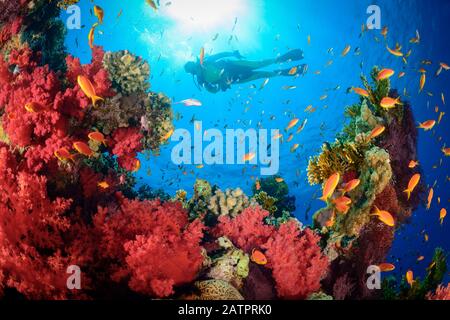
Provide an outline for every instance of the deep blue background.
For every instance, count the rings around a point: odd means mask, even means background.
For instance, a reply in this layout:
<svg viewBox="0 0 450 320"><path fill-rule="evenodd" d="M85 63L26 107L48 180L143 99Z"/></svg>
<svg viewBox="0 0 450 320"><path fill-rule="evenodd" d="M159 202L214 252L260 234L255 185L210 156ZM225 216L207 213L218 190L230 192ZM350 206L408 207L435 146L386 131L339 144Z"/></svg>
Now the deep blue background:
<svg viewBox="0 0 450 320"><path fill-rule="evenodd" d="M396 272L403 273L410 268L418 275L423 274L437 245L450 251L449 220L441 227L438 220L440 207L448 207L450 197L448 174L450 158L444 158L441 166L433 168L443 156L440 150L445 142L450 146L450 136L448 131L450 95L449 85L450 73L443 71L439 77L434 76L440 61L450 62L448 31L450 16L450 1L413 1L409 0L357 1L240 0L246 8L237 15L237 24L233 32L235 17L230 17L216 28L195 29L181 28L162 11L156 14L141 0L129 0L121 5L119 1L94 1L105 9L105 24L98 28L103 33L96 35L96 43L111 51L127 49L147 59L152 67L151 85L153 91L161 91L176 101L193 97L201 100L205 106L197 108L174 105L174 110L183 117L175 123L176 127L195 130L189 122L193 117L203 121L203 128L256 128L259 121L266 128L284 128L291 117L308 118L306 129L292 141L281 146L280 173L289 185L291 193L297 197L297 217L306 224L310 222L310 215L323 204L316 199L318 188L307 184L306 169L309 157L318 153L323 142L333 140L344 124L344 107L357 101L356 95L345 93L349 86L360 86L360 72L368 74L373 65L406 71L406 76L400 79L393 77L392 86L402 92L405 87L417 121L436 119L435 106L446 113L441 123L431 132L419 132L419 159L426 184L431 185L437 180L434 200L430 211L425 211L423 204L414 214L410 223L397 231L396 238L389 260L397 265ZM306 76L295 79L282 78L272 79L262 92L251 88L249 84L234 87L227 92L214 95L196 88L191 77L184 72L183 63L196 57L202 45L210 53L236 49L250 59L270 58L291 48L302 48L306 54L303 62L310 66ZM224 189L239 186L249 193L254 177L258 176L260 170L247 166L217 166L198 169L193 165L180 169L170 161L171 144L163 148L160 156L146 161L138 175L140 182L173 194L181 188L191 191L195 178L204 178ZM95 18L90 13L93 4L86 0L81 0L83 29L69 31L66 42L70 53L79 57L85 62L90 61L90 52L87 42L87 33ZM367 31L360 37L361 26L367 19L366 9L372 3L381 7L382 26L389 26L387 41L380 34L380 30ZM393 48L397 42L403 46L402 52L413 51L407 65L387 52L385 40ZM428 70L425 91L418 96L420 66ZM422 42L418 45L409 43L418 28ZM339 55L347 44L353 47L344 59ZM305 113L304 109L311 104L318 109L315 113ZM283 85L296 85L298 89L289 91L282 90ZM289 150L294 142L302 146L293 154ZM425 58L434 62L431 66L420 65ZM446 106L440 99L441 92L448 97ZM426 258L422 263L415 262L421 254ZM304 211L312 205L308 220ZM360 48L361 55L354 55L355 48ZM424 233L429 235L429 241L424 243ZM333 65L325 67L328 60L333 60ZM318 100L324 94L328 95L327 100ZM311 45L307 44L307 35L311 36ZM218 32L219 36L216 41L211 41ZM442 200L439 206L436 200L438 196ZM189 0L171 0L175 3ZM327 52L333 47L334 55ZM230 35L237 36L229 42ZM254 83L259 88L261 80ZM160 0L163 5L169 0ZM117 18L121 8L123 13ZM64 12L62 18L68 18ZM406 166L410 159L405 159Z"/></svg>

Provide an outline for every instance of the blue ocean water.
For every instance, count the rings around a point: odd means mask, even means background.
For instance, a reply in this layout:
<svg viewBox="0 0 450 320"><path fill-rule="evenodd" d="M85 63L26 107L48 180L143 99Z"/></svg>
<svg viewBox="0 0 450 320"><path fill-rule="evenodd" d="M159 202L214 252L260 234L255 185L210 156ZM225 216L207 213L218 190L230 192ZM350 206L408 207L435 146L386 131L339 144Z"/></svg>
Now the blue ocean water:
<svg viewBox="0 0 450 320"><path fill-rule="evenodd" d="M437 119L436 106L447 114L433 132L419 132L419 160L426 185L431 185L436 181L434 203L428 212L422 205L416 210L409 224L399 229L389 259L397 265L396 273L403 274L407 268L422 276L436 246L450 250L449 222L439 225L439 209L448 206L450 197L448 174L450 158L444 158L440 150L445 143L450 144L448 125L450 94L449 86L450 72L443 71L438 78L434 76L440 61L450 63L450 46L447 35L450 18L450 1L354 0L338 1L324 0L160 0L160 11L155 12L142 0L115 1L99 0L94 3L105 10L105 22L98 29L94 42L108 51L128 50L146 59L151 65L151 91L166 93L174 102L193 97L202 101L203 107L186 107L181 104L173 106L174 112L180 115L174 126L195 131L191 119L202 121L204 129L245 128L284 128L292 116L308 120L306 127L292 142L281 144L280 173L288 184L292 195L296 196L296 216L305 224L310 224L312 213L323 205L317 198L319 186L310 186L307 181L306 169L309 157L318 153L323 142L333 141L335 136L344 126L344 108L358 100L354 94L346 92L347 88L360 85L360 72L368 75L373 65L406 72L403 78L392 77L392 86L402 92L406 90L417 121ZM308 64L308 74L297 78L273 78L263 90L253 89L250 84L235 85L228 91L215 94L199 90L183 67L186 62L197 58L202 46L208 54L237 50L248 59L257 60L275 57L293 48L303 49L305 58L300 62ZM223 188L240 187L250 195L254 177L259 177L259 169L249 165L231 165L207 166L199 170L193 164L180 168L171 161L172 144L162 147L161 154L143 162L143 167L138 174L139 182L172 194L179 189L190 191L196 178L203 178ZM80 30L69 30L66 42L69 52L87 63L91 58L86 35L96 19L91 13L92 1L80 0L82 23L85 27ZM370 15L365 11L373 3L381 8L381 25L389 28L386 41L379 30L368 30L361 35L361 27ZM393 48L397 42L403 46L403 52L412 51L407 64L387 52L386 44ZM418 94L420 73L416 70L422 67L428 70L425 92ZM416 29L421 35L421 44L410 44L408 40L415 36ZM341 51L349 44L352 51L346 56L341 58ZM309 104L318 109L313 113L303 112ZM294 154L289 151L293 143L301 144ZM433 61L431 67L420 64L425 59ZM449 98L446 106L441 100L441 93ZM296 86L295 90L283 90L282 86ZM419 255L426 256L423 262L416 262ZM264 80L258 80L253 83L258 88ZM424 233L429 234L429 242L424 241ZM62 20L69 15L62 13Z"/></svg>

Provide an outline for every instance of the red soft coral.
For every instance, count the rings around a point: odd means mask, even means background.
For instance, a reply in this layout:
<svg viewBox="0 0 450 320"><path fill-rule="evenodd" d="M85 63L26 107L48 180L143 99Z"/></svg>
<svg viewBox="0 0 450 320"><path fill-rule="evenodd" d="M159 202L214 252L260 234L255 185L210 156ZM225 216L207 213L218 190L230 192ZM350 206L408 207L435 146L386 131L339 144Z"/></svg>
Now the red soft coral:
<svg viewBox="0 0 450 320"><path fill-rule="evenodd" d="M274 227L264 223L264 219L269 215L269 212L259 207L248 207L240 214L234 218L231 218L227 216L223 216L219 218L219 223L214 232L218 237L223 236L227 237L238 247L247 252L251 252L253 248L257 248L264 244L274 232Z"/></svg>
<svg viewBox="0 0 450 320"><path fill-rule="evenodd" d="M297 221L291 221L281 225L281 226L269 241L262 247L266 249L265 254L269 262L269 266L272 270L276 285L278 296L285 299L305 299L311 294L319 290L321 286L320 282L325 275L327 271L329 263L327 257L323 255L318 244L320 238L309 229L301 231Z"/></svg>
<svg viewBox="0 0 450 320"><path fill-rule="evenodd" d="M119 208L101 209L94 219L94 225L101 233L100 251L103 257L115 261L117 265L112 265L112 277L116 282L128 277L130 288L141 293L159 297L163 297L172 294L174 286L181 285L193 281L201 268L203 261L202 248L199 243L203 235L203 226L200 221L188 222L188 214L179 203L162 203L158 201L134 201L123 199Z"/></svg>
<svg viewBox="0 0 450 320"><path fill-rule="evenodd" d="M112 137L112 141L110 141L112 153L118 157L118 162L121 167L129 171L133 171L136 167L136 159L138 152L142 151L143 147L142 141L143 137L142 133L140 132L139 128L119 128L113 133Z"/></svg>

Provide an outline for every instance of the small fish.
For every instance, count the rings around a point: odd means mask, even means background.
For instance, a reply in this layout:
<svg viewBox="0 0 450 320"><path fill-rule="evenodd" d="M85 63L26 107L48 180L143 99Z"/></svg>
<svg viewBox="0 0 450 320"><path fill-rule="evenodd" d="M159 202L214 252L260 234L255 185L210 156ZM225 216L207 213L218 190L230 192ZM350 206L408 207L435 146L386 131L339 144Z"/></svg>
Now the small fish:
<svg viewBox="0 0 450 320"><path fill-rule="evenodd" d="M444 147L441 149L444 154L446 157L450 156L450 148L446 148Z"/></svg>
<svg viewBox="0 0 450 320"><path fill-rule="evenodd" d="M388 27L386 26L384 26L381 31L381 34L385 39L388 33Z"/></svg>
<svg viewBox="0 0 450 320"><path fill-rule="evenodd" d="M450 66L447 64L443 62L440 62L440 67L447 71L450 70Z"/></svg>
<svg viewBox="0 0 450 320"><path fill-rule="evenodd" d="M260 90L261 90L268 84L270 79L268 78L266 78L261 85L259 89Z"/></svg>
<svg viewBox="0 0 450 320"><path fill-rule="evenodd" d="M290 148L290 152L292 153L296 151L299 146L299 144L297 143L295 144Z"/></svg>
<svg viewBox="0 0 450 320"><path fill-rule="evenodd" d="M342 57L345 57L349 52L351 48L350 44L349 46L348 44L344 49L341 54Z"/></svg>
<svg viewBox="0 0 450 320"><path fill-rule="evenodd" d="M400 105L402 104L400 101L400 97L393 99L395 98L388 97L384 97L380 102L380 106L385 109L391 109L396 107L396 105Z"/></svg>
<svg viewBox="0 0 450 320"><path fill-rule="evenodd" d="M101 133L97 131L87 134L89 139L98 143L102 143L105 147L106 145L107 147L106 140L105 136Z"/></svg>
<svg viewBox="0 0 450 320"><path fill-rule="evenodd" d="M360 183L360 179L354 179L350 181L344 184L343 183L343 187L340 191L344 194L350 192L356 188Z"/></svg>
<svg viewBox="0 0 450 320"><path fill-rule="evenodd" d="M151 7L156 11L158 10L157 6L154 0L146 0L146 3L150 5L150 7Z"/></svg>
<svg viewBox="0 0 450 320"><path fill-rule="evenodd" d="M281 134L276 134L273 138L273 140L277 140L283 137L283 135Z"/></svg>
<svg viewBox="0 0 450 320"><path fill-rule="evenodd" d="M201 169L204 168L204 165L202 164L196 166L197 169Z"/></svg>
<svg viewBox="0 0 450 320"><path fill-rule="evenodd" d="M243 162L249 162L255 158L256 157L256 153L252 152L248 153L243 156Z"/></svg>
<svg viewBox="0 0 450 320"><path fill-rule="evenodd" d="M296 86L292 85L286 85L288 86L283 86L282 89L285 90L293 90L297 88Z"/></svg>
<svg viewBox="0 0 450 320"><path fill-rule="evenodd" d="M94 47L95 30L98 25L98 23L94 23L91 28L88 34L88 43L90 48L93 49Z"/></svg>
<svg viewBox="0 0 450 320"><path fill-rule="evenodd" d="M419 165L419 162L417 161L411 160L408 165L408 167L412 169Z"/></svg>
<svg viewBox="0 0 450 320"><path fill-rule="evenodd" d="M343 196L342 196L333 200L333 202L335 205L337 211L341 213L346 214L350 208L349 206L352 202L350 198Z"/></svg>
<svg viewBox="0 0 450 320"><path fill-rule="evenodd" d="M96 92L94 87L90 80L84 76L80 75L77 79L78 84L85 95L92 100L92 103L95 108L96 106L98 101L103 101L104 99L96 95Z"/></svg>
<svg viewBox="0 0 450 320"><path fill-rule="evenodd" d="M392 215L387 211L383 210L379 210L377 206L375 206L375 212L371 215L377 216L380 221L391 227L395 226L395 221Z"/></svg>
<svg viewBox="0 0 450 320"><path fill-rule="evenodd" d="M134 173L139 171L141 167L141 163L139 159L135 159L135 163L134 167L132 171Z"/></svg>
<svg viewBox="0 0 450 320"><path fill-rule="evenodd" d="M205 50L203 46L200 50L200 54L199 58L200 60L200 65L203 66L204 62L205 54Z"/></svg>
<svg viewBox="0 0 450 320"><path fill-rule="evenodd" d="M428 211L430 208L434 193L434 192L433 188L430 188L427 199L427 203L426 208Z"/></svg>
<svg viewBox="0 0 450 320"><path fill-rule="evenodd" d="M382 134L385 130L385 126L381 125L377 125L371 132L368 138L370 140L375 138Z"/></svg>
<svg viewBox="0 0 450 320"><path fill-rule="evenodd" d="M398 74L398 78L400 78L404 77L406 73L405 72L401 72Z"/></svg>
<svg viewBox="0 0 450 320"><path fill-rule="evenodd" d="M445 218L447 214L447 210L444 208L443 207L440 211L439 220L440 218L440 224L442 225Z"/></svg>
<svg viewBox="0 0 450 320"><path fill-rule="evenodd" d="M364 97L369 97L369 94L367 90L360 88L352 88L353 91L357 94Z"/></svg>
<svg viewBox="0 0 450 320"><path fill-rule="evenodd" d="M403 57L403 53L399 50L398 49L394 50L390 48L387 45L386 48L388 51L390 53L395 56L399 57Z"/></svg>
<svg viewBox="0 0 450 320"><path fill-rule="evenodd" d="M60 161L64 162L69 160L74 161L74 155L70 153L68 149L66 148L61 148L55 151L54 152L55 157Z"/></svg>
<svg viewBox="0 0 450 320"><path fill-rule="evenodd" d="M187 107L193 106L198 107L202 106L202 102L196 99L192 99L186 99L176 103L174 104L183 104L185 106L189 106Z"/></svg>
<svg viewBox="0 0 450 320"><path fill-rule="evenodd" d="M98 19L100 24L103 24L104 14L104 10L99 6L95 5L94 8L94 14Z"/></svg>
<svg viewBox="0 0 450 320"><path fill-rule="evenodd" d="M419 94L423 89L426 81L426 77L425 73L422 73L420 78L419 85Z"/></svg>
<svg viewBox="0 0 450 320"><path fill-rule="evenodd" d="M441 99L444 105L445 105L445 98L444 93L441 93Z"/></svg>
<svg viewBox="0 0 450 320"><path fill-rule="evenodd" d="M250 260L259 265L264 265L268 263L266 256L260 251L256 249L253 249L251 255L251 256Z"/></svg>
<svg viewBox="0 0 450 320"><path fill-rule="evenodd" d="M295 134L291 133L286 140L286 142L288 142L292 141L293 137L294 139L294 135Z"/></svg>
<svg viewBox="0 0 450 320"><path fill-rule="evenodd" d="M417 262L423 261L425 258L424 256L420 256L417 258Z"/></svg>
<svg viewBox="0 0 450 320"><path fill-rule="evenodd" d="M409 270L408 270L406 274L406 280L408 284L412 287L412 286L414 282L414 280L413 271Z"/></svg>
<svg viewBox="0 0 450 320"><path fill-rule="evenodd" d="M47 107L37 102L28 102L24 107L27 112L32 113L37 113L42 112L47 110Z"/></svg>
<svg viewBox="0 0 450 320"><path fill-rule="evenodd" d="M395 71L391 69L382 69L378 74L376 78L378 82L379 81L384 80L389 78L395 74Z"/></svg>
<svg viewBox="0 0 450 320"><path fill-rule="evenodd" d="M290 121L285 129L285 131L287 131L296 126L299 121L299 118L295 118L291 120Z"/></svg>
<svg viewBox="0 0 450 320"><path fill-rule="evenodd" d="M339 182L340 178L340 174L338 173L334 173L329 177L323 186L323 193L321 198L318 198L321 200L327 202L334 192Z"/></svg>
<svg viewBox="0 0 450 320"><path fill-rule="evenodd" d="M290 75L296 75L298 70L298 67L294 67L290 69L288 73Z"/></svg>
<svg viewBox="0 0 450 320"><path fill-rule="evenodd" d="M307 41L308 45L311 45L311 37L309 34L307 37Z"/></svg>
<svg viewBox="0 0 450 320"><path fill-rule="evenodd" d="M429 120L425 121L421 123L420 122L418 128L423 129L426 131L428 131L430 130L435 126L436 122L435 120Z"/></svg>
<svg viewBox="0 0 450 320"><path fill-rule="evenodd" d="M421 176L420 174L414 174L409 181L407 189L403 191L403 192L407 194L407 198L409 201L410 197L411 193L412 193L418 184L420 180Z"/></svg>
<svg viewBox="0 0 450 320"><path fill-rule="evenodd" d="M88 157L92 157L94 153L86 143L79 141L73 143L73 148L79 153L83 155Z"/></svg>
<svg viewBox="0 0 450 320"><path fill-rule="evenodd" d="M107 181L104 181L100 182L97 184L99 188L100 187L102 189L108 189L110 186L108 182Z"/></svg>
<svg viewBox="0 0 450 320"><path fill-rule="evenodd" d="M256 180L255 184L255 188L258 192L261 188L261 185L259 180Z"/></svg>
<svg viewBox="0 0 450 320"><path fill-rule="evenodd" d="M439 116L438 117L438 122L437 122L439 125L442 119L445 114L445 112L440 112Z"/></svg>
<svg viewBox="0 0 450 320"><path fill-rule="evenodd" d="M280 177L276 177L275 180L278 184L279 183L284 182L284 179Z"/></svg>
<svg viewBox="0 0 450 320"><path fill-rule="evenodd" d="M170 129L167 133L162 136L160 141L163 142L167 141L172 135L174 133L174 129L172 129L174 128Z"/></svg>
<svg viewBox="0 0 450 320"><path fill-rule="evenodd" d="M395 270L395 265L394 265L390 263L382 263L377 266L379 267L381 272L389 272Z"/></svg>

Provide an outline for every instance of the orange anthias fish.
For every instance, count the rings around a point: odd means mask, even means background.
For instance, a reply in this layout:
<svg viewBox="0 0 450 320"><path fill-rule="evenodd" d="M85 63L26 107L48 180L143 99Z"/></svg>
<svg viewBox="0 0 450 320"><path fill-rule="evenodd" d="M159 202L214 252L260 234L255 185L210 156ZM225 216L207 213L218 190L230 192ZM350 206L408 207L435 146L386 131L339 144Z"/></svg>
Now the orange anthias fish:
<svg viewBox="0 0 450 320"><path fill-rule="evenodd" d="M344 57L348 54L351 48L351 46L349 45L347 45L342 52L341 56Z"/></svg>
<svg viewBox="0 0 450 320"><path fill-rule="evenodd" d="M299 119L297 118L295 118L290 121L285 129L285 131L287 131L292 128L296 126L299 121Z"/></svg>
<svg viewBox="0 0 450 320"><path fill-rule="evenodd" d="M353 88L352 90L357 94L364 97L369 97L369 94L367 90L360 88Z"/></svg>
<svg viewBox="0 0 450 320"><path fill-rule="evenodd" d="M450 66L447 64L443 62L440 62L440 67L441 67L445 70L447 71L450 70Z"/></svg>
<svg viewBox="0 0 450 320"><path fill-rule="evenodd" d="M55 157L59 160L62 161L67 161L69 160L74 161L73 156L74 158L73 154L71 154L67 148L62 148L55 151L54 152Z"/></svg>
<svg viewBox="0 0 450 320"><path fill-rule="evenodd" d="M375 206L375 212L371 215L377 216L380 221L391 227L395 226L395 221L392 215L388 212L383 210L379 210L378 207Z"/></svg>
<svg viewBox="0 0 450 320"><path fill-rule="evenodd" d="M384 26L381 31L381 35L386 38L388 31L388 27L386 26Z"/></svg>
<svg viewBox="0 0 450 320"><path fill-rule="evenodd" d="M103 182L99 182L97 185L101 188L104 189L108 189L110 186L108 182L106 181L101 181Z"/></svg>
<svg viewBox="0 0 450 320"><path fill-rule="evenodd" d="M243 156L243 160L244 162L248 162L254 159L256 155L257 154L253 152L249 152L251 153L248 153Z"/></svg>
<svg viewBox="0 0 450 320"><path fill-rule="evenodd" d="M444 148L446 147L442 148L442 152L443 152L445 156L450 156L450 148Z"/></svg>
<svg viewBox="0 0 450 320"><path fill-rule="evenodd" d="M434 192L433 188L430 188L429 193L427 199L427 204L426 209L429 210L430 208L434 193Z"/></svg>
<svg viewBox="0 0 450 320"><path fill-rule="evenodd" d="M290 75L296 75L298 70L298 67L294 67L290 69L288 73Z"/></svg>
<svg viewBox="0 0 450 320"><path fill-rule="evenodd" d="M371 139L373 139L377 137L382 134L385 130L385 126L381 125L378 125L372 130L368 138Z"/></svg>
<svg viewBox="0 0 450 320"><path fill-rule="evenodd" d="M408 186L406 190L403 191L407 194L407 198L409 201L411 193L413 192L415 188L418 184L420 180L421 176L420 174L414 174L411 178L408 184Z"/></svg>
<svg viewBox="0 0 450 320"><path fill-rule="evenodd" d="M43 105L37 102L28 102L24 107L27 112L34 113L38 113L47 110L47 108Z"/></svg>
<svg viewBox="0 0 450 320"><path fill-rule="evenodd" d="M79 153L85 156L89 157L93 156L94 153L86 143L79 141L75 142L73 144L74 149Z"/></svg>
<svg viewBox="0 0 450 320"><path fill-rule="evenodd" d="M95 5L94 8L94 14L98 19L100 24L104 23L103 22L104 16L104 10L99 6Z"/></svg>
<svg viewBox="0 0 450 320"><path fill-rule="evenodd" d="M292 153L296 151L298 149L299 145L297 142L296 144L295 144L290 148L290 152Z"/></svg>
<svg viewBox="0 0 450 320"><path fill-rule="evenodd" d="M266 256L260 251L256 249L253 249L252 252L251 257L251 261L259 265L264 265L268 263Z"/></svg>
<svg viewBox="0 0 450 320"><path fill-rule="evenodd" d="M85 95L92 100L92 103L95 108L96 106L98 101L103 101L104 99L96 95L96 92L94 87L90 80L84 76L80 75L77 79L78 84Z"/></svg>
<svg viewBox="0 0 450 320"><path fill-rule="evenodd" d="M258 192L261 188L261 185L259 180L256 180L255 184L255 188Z"/></svg>
<svg viewBox="0 0 450 320"><path fill-rule="evenodd" d="M344 194L353 190L360 184L360 179L354 179L344 184L342 189L341 190L343 194Z"/></svg>
<svg viewBox="0 0 450 320"><path fill-rule="evenodd" d="M430 130L435 126L436 122L435 120L428 120L422 123L419 123L419 124L418 128L423 129L426 131L428 131Z"/></svg>
<svg viewBox="0 0 450 320"><path fill-rule="evenodd" d="M349 206L352 202L350 198L343 196L342 196L333 200L333 202L335 205L337 211L341 213L346 214L348 211L350 207Z"/></svg>
<svg viewBox="0 0 450 320"><path fill-rule="evenodd" d="M92 50L94 48L94 44L95 30L98 25L98 23L94 23L91 28L88 34L88 40L89 46Z"/></svg>
<svg viewBox="0 0 450 320"><path fill-rule="evenodd" d="M400 78L404 77L406 73L405 72L401 72L398 74L398 78Z"/></svg>
<svg viewBox="0 0 450 320"><path fill-rule="evenodd" d="M155 4L154 0L146 0L147 5L148 3L156 12L158 9L156 3Z"/></svg>
<svg viewBox="0 0 450 320"><path fill-rule="evenodd" d="M411 160L408 165L408 167L412 169L413 168L414 168L419 165L419 162L417 161Z"/></svg>
<svg viewBox="0 0 450 320"><path fill-rule="evenodd" d="M173 134L174 133L174 129L170 129L164 136L162 136L160 141L163 142L167 141Z"/></svg>
<svg viewBox="0 0 450 320"><path fill-rule="evenodd" d="M424 73L422 73L420 78L419 85L419 93L423 90L426 80L426 74Z"/></svg>
<svg viewBox="0 0 450 320"><path fill-rule="evenodd" d="M139 159L135 159L135 163L134 167L132 171L134 173L139 171L141 167L141 163Z"/></svg>
<svg viewBox="0 0 450 320"><path fill-rule="evenodd" d="M106 145L106 139L103 134L97 131L96 131L88 134L88 138L93 141L98 143L102 143L105 147Z"/></svg>
<svg viewBox="0 0 450 320"><path fill-rule="evenodd" d="M413 285L414 281L413 271L409 270L408 270L406 274L406 279L407 283L411 286Z"/></svg>
<svg viewBox="0 0 450 320"><path fill-rule="evenodd" d="M378 81L387 79L391 77L391 76L395 74L395 71L391 69L382 69L378 74L376 79L378 80Z"/></svg>
<svg viewBox="0 0 450 320"><path fill-rule="evenodd" d="M440 215L439 217L441 226L443 224L444 218L445 218L447 214L447 210L444 208L443 207L440 211Z"/></svg>
<svg viewBox="0 0 450 320"><path fill-rule="evenodd" d="M394 265L390 263L382 263L377 266L379 267L381 272L389 272L395 270L395 265Z"/></svg>
<svg viewBox="0 0 450 320"><path fill-rule="evenodd" d="M385 109L391 109L395 107L397 106L395 105L399 105L403 104L400 102L400 97L393 99L395 98L388 97L384 97L380 102L380 106Z"/></svg>
<svg viewBox="0 0 450 320"><path fill-rule="evenodd" d="M399 51L401 50L395 49L397 50L390 49L387 45L386 47L387 49L389 53L390 53L395 56L399 57L403 57L403 53L401 52Z"/></svg>
<svg viewBox="0 0 450 320"><path fill-rule="evenodd" d="M328 200L333 194L339 182L340 178L340 174L338 173L334 173L328 178L323 187L323 194L321 198L318 198L321 200L327 202Z"/></svg>
<svg viewBox="0 0 450 320"><path fill-rule="evenodd" d="M200 65L203 66L204 62L205 54L205 50L203 46L200 50Z"/></svg>

